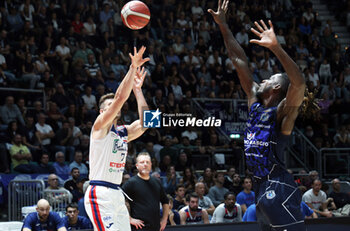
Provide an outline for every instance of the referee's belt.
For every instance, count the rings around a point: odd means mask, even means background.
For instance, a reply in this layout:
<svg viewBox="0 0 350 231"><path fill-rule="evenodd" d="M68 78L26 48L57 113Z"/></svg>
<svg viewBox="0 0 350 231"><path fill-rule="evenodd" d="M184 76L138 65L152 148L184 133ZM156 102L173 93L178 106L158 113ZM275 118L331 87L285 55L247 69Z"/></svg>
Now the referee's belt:
<svg viewBox="0 0 350 231"><path fill-rule="evenodd" d="M120 185L118 184L114 184L109 182L103 181L97 181L93 180L88 184L98 186L102 186L111 188L116 189L120 189Z"/></svg>

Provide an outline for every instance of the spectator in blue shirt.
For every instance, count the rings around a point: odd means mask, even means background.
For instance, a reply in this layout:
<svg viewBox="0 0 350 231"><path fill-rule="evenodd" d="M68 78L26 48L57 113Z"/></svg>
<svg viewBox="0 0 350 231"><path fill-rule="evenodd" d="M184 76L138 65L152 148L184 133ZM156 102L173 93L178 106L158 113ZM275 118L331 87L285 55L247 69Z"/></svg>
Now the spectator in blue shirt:
<svg viewBox="0 0 350 231"><path fill-rule="evenodd" d="M78 168L81 175L82 174L88 174L88 170L86 166L83 162L83 156L82 151L78 150L76 151L75 152L74 160L69 166L71 170L74 168Z"/></svg>
<svg viewBox="0 0 350 231"><path fill-rule="evenodd" d="M247 209L250 205L254 204L255 200L255 195L253 191L251 190L252 188L252 181L250 177L246 177L244 180L243 185L243 191L240 192L237 196L237 203L241 205L242 210L243 214L244 214Z"/></svg>
<svg viewBox="0 0 350 231"><path fill-rule="evenodd" d="M91 223L90 220L85 217L79 215L78 205L74 203L70 204L68 204L66 208L66 217L63 218L64 224L68 231L69 230L76 230L87 229L91 229L93 228Z"/></svg>
<svg viewBox="0 0 350 231"><path fill-rule="evenodd" d="M22 230L25 231L42 231L46 230L59 231L67 231L67 230L64 225L63 221L60 217L56 212L50 212L50 205L48 201L44 199L40 199L37 204L37 209L36 207L37 212L33 212L29 214L28 215L24 220Z"/></svg>
<svg viewBox="0 0 350 231"><path fill-rule="evenodd" d="M242 220L245 222L250 222L257 221L256 212L256 206L257 205L253 204L249 206L244 215ZM317 214L304 202L302 201L300 205L301 211L305 219L306 218L317 218Z"/></svg>
<svg viewBox="0 0 350 231"><path fill-rule="evenodd" d="M256 206L257 205L253 204L249 206L244 214L243 219L242 217L242 221L246 222L250 222L257 221L256 212Z"/></svg>
<svg viewBox="0 0 350 231"><path fill-rule="evenodd" d="M65 156L63 152L59 151L57 153L56 151L55 157L56 161L53 164L54 170L55 168L55 173L58 175L63 175L70 174L70 169L68 165L66 164L65 163Z"/></svg>

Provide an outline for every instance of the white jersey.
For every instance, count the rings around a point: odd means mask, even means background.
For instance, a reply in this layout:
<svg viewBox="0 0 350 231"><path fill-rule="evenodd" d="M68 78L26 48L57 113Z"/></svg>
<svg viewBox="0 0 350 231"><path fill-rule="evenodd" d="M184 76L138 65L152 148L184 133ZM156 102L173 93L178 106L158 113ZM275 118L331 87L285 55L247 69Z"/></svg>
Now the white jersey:
<svg viewBox="0 0 350 231"><path fill-rule="evenodd" d="M115 184L121 184L124 170L127 153L127 130L125 126L117 126L117 128L113 125L108 133L104 138L100 139L93 139L91 135L90 143L90 147L89 160L90 170L89 179L95 181L103 181Z"/></svg>

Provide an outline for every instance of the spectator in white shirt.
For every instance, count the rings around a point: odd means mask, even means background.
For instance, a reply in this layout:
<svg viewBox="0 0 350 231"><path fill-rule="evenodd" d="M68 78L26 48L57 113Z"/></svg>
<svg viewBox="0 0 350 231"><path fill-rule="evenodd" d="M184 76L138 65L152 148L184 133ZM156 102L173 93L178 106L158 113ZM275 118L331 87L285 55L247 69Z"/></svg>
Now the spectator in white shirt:
<svg viewBox="0 0 350 231"><path fill-rule="evenodd" d="M313 86L318 89L320 88L320 84L319 77L317 73L315 73L315 67L313 66L311 66L309 70L309 73L307 77L307 80L313 83Z"/></svg>
<svg viewBox="0 0 350 231"><path fill-rule="evenodd" d="M65 37L63 35L60 40L60 44L56 46L56 48L55 50L60 59L61 64L63 68L63 75L66 76L68 75L69 61L71 58L70 50L68 46L67 45L67 41Z"/></svg>

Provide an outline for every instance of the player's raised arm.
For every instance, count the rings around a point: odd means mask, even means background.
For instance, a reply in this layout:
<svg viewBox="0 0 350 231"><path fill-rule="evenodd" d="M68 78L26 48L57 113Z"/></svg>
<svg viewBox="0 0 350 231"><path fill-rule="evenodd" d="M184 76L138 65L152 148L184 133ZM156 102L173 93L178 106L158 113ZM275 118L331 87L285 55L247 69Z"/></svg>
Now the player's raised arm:
<svg viewBox="0 0 350 231"><path fill-rule="evenodd" d="M139 66L136 72L136 77L134 78L133 89L135 96L137 102L138 108L139 119L135 121L130 125L126 127L128 131L128 140L129 142L137 138L143 134L146 130L148 128L143 128L143 111L149 109L141 88L147 73L144 68L143 66L141 70Z"/></svg>
<svg viewBox="0 0 350 231"><path fill-rule="evenodd" d="M97 118L93 126L93 130L99 130L104 128L110 125L116 117L120 111L122 106L128 98L131 92L134 81L134 78L136 73L136 69L142 65L150 59L148 58L143 59L143 55L146 49L143 45L138 52L134 46L134 55L129 53L132 63L131 64L128 72L119 86L116 92L113 100L109 106L99 110L100 114ZM103 113L100 113L102 109Z"/></svg>
<svg viewBox="0 0 350 231"><path fill-rule="evenodd" d="M249 42L263 46L271 50L276 56L281 63L287 75L290 82L286 96L286 100L281 103L282 107L281 110L278 110L278 116L282 116L281 132L287 135L290 134L294 126L294 123L298 115L300 105L302 104L304 97L305 88L306 88L305 80L296 64L289 55L288 55L277 41L272 22L269 19L269 24L270 28L267 27L263 20L260 20L260 25L258 22L254 22L257 29L252 28L251 31L260 39L253 39Z"/></svg>
<svg viewBox="0 0 350 231"><path fill-rule="evenodd" d="M208 9L208 11L213 17L215 21L219 26L221 32L223 36L225 45L227 49L229 58L230 58L236 68L241 85L248 97L249 103L250 105L255 98L255 89L252 89L257 85L253 80L252 75L249 69L248 65L248 61L245 53L243 49L234 37L227 24L226 19L226 13L228 9L229 0L224 0L223 2L220 0L218 2L218 9L215 13L212 9Z"/></svg>

